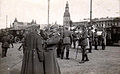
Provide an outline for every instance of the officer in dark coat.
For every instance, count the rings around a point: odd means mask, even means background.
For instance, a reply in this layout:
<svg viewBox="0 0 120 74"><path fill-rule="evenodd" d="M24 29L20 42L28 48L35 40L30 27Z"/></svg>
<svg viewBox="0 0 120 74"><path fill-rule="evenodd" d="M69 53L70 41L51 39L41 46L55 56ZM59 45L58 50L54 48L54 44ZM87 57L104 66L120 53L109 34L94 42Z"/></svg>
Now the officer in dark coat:
<svg viewBox="0 0 120 74"><path fill-rule="evenodd" d="M24 52L23 59L21 71L21 74L44 74L44 68L43 64L44 58L44 51L42 47L42 41L41 37L38 32L37 33L38 28L35 28L31 27L34 29L30 29L30 31L26 36L24 39L24 46L23 44L24 48L23 50Z"/></svg>
<svg viewBox="0 0 120 74"><path fill-rule="evenodd" d="M81 49L82 53L82 59L80 63L84 63L85 61L89 61L87 54L86 47L88 44L87 39L88 35L87 31L85 27L82 28L82 34L80 42L81 41L80 43L82 50Z"/></svg>
<svg viewBox="0 0 120 74"><path fill-rule="evenodd" d="M1 41L2 41L2 57L6 57L7 51L10 45L10 39L7 32L6 32Z"/></svg>
<svg viewBox="0 0 120 74"><path fill-rule="evenodd" d="M59 65L57 61L56 53L57 45L59 41L60 40L59 35L55 34L53 35L52 36L52 37L48 39L47 40L47 47L45 49L45 61L44 59L45 65L44 63L45 67L45 74L61 74Z"/></svg>

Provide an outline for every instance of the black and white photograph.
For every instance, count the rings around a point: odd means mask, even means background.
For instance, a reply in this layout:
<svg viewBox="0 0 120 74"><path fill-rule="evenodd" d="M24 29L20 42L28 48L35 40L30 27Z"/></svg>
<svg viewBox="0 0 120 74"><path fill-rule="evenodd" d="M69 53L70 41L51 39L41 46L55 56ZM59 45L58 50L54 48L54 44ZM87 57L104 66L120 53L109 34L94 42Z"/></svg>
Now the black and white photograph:
<svg viewBox="0 0 120 74"><path fill-rule="evenodd" d="M0 0L0 74L120 74L120 0Z"/></svg>

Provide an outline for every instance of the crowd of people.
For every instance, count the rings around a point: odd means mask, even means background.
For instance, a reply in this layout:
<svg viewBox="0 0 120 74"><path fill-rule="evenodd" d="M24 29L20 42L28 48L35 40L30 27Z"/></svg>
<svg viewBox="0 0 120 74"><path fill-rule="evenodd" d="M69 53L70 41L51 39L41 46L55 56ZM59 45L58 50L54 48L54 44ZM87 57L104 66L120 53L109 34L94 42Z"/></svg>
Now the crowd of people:
<svg viewBox="0 0 120 74"><path fill-rule="evenodd" d="M61 74L59 65L56 58L59 58L69 60L70 58L70 51L71 47L73 49L77 49L76 56L77 57L78 50L81 49L82 57L81 61L78 63L83 63L90 60L89 59L87 53L92 53L93 47L94 45L95 50L98 50L97 45L98 47L98 40L97 29L96 28L94 33L92 30L92 28L88 28L84 26L83 26L81 31L76 33L75 31L71 31L67 28L69 27L60 27L62 28L58 31L54 31L50 32L50 30L40 30L40 27L37 27L29 29L28 32L25 32L22 41L21 40L22 43L18 49L19 50L21 50L21 47L23 47L23 58L21 70L21 74ZM10 43L14 48L13 43L13 39L12 35L8 35L8 33L5 33L4 37L2 39L2 57L6 57L7 51L10 46ZM101 36L101 42L102 50L105 50L105 32L103 29ZM66 55L64 58L64 53L66 49ZM79 27L78 29L80 29ZM73 48L72 47L73 45Z"/></svg>

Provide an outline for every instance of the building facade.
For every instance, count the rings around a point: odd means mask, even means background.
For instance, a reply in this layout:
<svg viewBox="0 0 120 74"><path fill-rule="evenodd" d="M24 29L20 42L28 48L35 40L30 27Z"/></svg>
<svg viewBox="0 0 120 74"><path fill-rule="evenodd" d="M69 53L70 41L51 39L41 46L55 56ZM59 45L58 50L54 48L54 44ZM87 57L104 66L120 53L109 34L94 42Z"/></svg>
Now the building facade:
<svg viewBox="0 0 120 74"><path fill-rule="evenodd" d="M12 28L14 30L27 30L29 27L34 26L40 26L40 24L37 24L35 20L32 20L30 23L26 22L19 22L16 17L14 21L12 24L13 25Z"/></svg>
<svg viewBox="0 0 120 74"><path fill-rule="evenodd" d="M108 17L104 18L98 18L92 19L92 25L93 25L97 28L108 28L113 26L120 27L120 17ZM68 1L67 1L64 14L63 19L63 26L66 26L71 27L71 22L69 10L69 6ZM86 26L90 26L90 22L88 21L82 21L80 22L72 22L72 26L84 26L82 25Z"/></svg>
<svg viewBox="0 0 120 74"><path fill-rule="evenodd" d="M26 32L28 32L28 30L33 28L41 26L39 25L41 24L36 24L36 21L34 20L33 19L30 23L26 22L20 22L16 19L18 18L15 18L14 22L13 22L9 32L15 37L13 38L17 37L17 39L21 40L23 38L23 34ZM16 40L15 41L16 43Z"/></svg>
<svg viewBox="0 0 120 74"><path fill-rule="evenodd" d="M99 18L98 20L98 18L91 20L93 21L95 26L97 27L108 28L113 26L118 27L120 27L120 17L109 17L111 18L107 17L105 18Z"/></svg>

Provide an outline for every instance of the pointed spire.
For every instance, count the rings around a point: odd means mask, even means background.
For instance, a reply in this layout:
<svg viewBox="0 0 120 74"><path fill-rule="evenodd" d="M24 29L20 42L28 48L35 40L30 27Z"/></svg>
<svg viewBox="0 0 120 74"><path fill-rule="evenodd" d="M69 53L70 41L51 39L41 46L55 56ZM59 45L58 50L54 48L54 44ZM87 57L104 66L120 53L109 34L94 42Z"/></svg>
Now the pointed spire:
<svg viewBox="0 0 120 74"><path fill-rule="evenodd" d="M68 0L66 3L66 7L69 7Z"/></svg>
<svg viewBox="0 0 120 74"><path fill-rule="evenodd" d="M55 25L57 25L57 21L55 21Z"/></svg>
<svg viewBox="0 0 120 74"><path fill-rule="evenodd" d="M32 20L31 24L34 24L34 20Z"/></svg>
<svg viewBox="0 0 120 74"><path fill-rule="evenodd" d="M64 15L64 17L70 17L69 9L69 5L67 0L66 5Z"/></svg>
<svg viewBox="0 0 120 74"><path fill-rule="evenodd" d="M18 22L16 16L14 22Z"/></svg>
<svg viewBox="0 0 120 74"><path fill-rule="evenodd" d="M67 0L65 10L67 12L69 12L69 5Z"/></svg>
<svg viewBox="0 0 120 74"><path fill-rule="evenodd" d="M34 22L36 25L36 20Z"/></svg>

